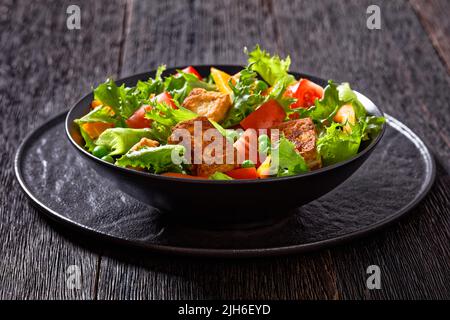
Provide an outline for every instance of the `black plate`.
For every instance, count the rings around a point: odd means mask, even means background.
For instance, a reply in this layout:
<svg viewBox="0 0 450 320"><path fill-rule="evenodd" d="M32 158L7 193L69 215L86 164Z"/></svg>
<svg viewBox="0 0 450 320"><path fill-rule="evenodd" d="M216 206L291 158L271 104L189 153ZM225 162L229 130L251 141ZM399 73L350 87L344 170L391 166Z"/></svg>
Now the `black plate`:
<svg viewBox="0 0 450 320"><path fill-rule="evenodd" d="M158 211L117 190L107 179L101 177L80 158L69 144L64 132L65 112L39 127L24 140L17 152L15 162L15 172L20 185L31 200L46 215L73 228L108 241L146 250L186 255L233 257L264 256L303 252L326 247L365 235L394 221L417 205L430 189L435 177L435 167L433 159L425 144L408 128L390 116L386 116L389 124L384 138L372 155L360 169L342 185L323 197L300 208L289 218L269 227L240 230L217 230L197 229L171 223Z"/></svg>

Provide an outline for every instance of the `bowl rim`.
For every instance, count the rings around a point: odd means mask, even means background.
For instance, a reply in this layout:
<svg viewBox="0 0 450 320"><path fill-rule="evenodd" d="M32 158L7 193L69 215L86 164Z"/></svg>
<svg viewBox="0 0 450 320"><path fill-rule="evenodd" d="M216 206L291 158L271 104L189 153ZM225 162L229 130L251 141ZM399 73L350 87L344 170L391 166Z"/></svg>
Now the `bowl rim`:
<svg viewBox="0 0 450 320"><path fill-rule="evenodd" d="M217 180L207 179L181 178L168 176L116 166L116 165L97 158L82 147L75 141L70 133L70 129L71 125L70 120L74 111L81 103L85 99L92 94L92 91L80 97L77 101L68 111L65 120L65 133L73 147L85 157L111 169L115 169L123 173L146 178L152 178L157 180L179 182L189 184L195 184L199 183L204 184L222 185L235 184L249 184L272 183L303 178L321 174L346 165L351 163L362 157L366 154L372 151L383 137L387 126L386 122L383 123L381 131L376 138L372 140L370 144L363 150L351 158L344 161L315 170L295 175L283 177L274 177L263 179L251 179ZM156 72L156 68L152 70L131 75L115 80L115 82L124 83L134 78L143 78L147 75ZM192 65L194 68L217 67L245 68L241 65L227 64L196 64L198 65ZM296 72L289 72L295 75L309 79L313 79L328 82L325 79L304 73ZM367 97L355 90L352 90L358 95L367 99L380 114L385 117L385 113L374 103ZM165 74L186 67L184 66L177 66L165 69Z"/></svg>

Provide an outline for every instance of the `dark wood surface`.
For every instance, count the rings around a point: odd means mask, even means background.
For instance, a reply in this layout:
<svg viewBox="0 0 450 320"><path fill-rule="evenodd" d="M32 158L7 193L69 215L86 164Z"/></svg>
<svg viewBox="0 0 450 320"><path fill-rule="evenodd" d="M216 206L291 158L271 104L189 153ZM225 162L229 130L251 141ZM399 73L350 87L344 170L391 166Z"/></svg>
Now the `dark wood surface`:
<svg viewBox="0 0 450 320"><path fill-rule="evenodd" d="M0 207L0 299L68 299L207 299L220 298L327 299L450 298L450 132L449 21L444 10L449 8L447 0L419 1L380 1L382 30L367 30L366 25L366 9L372 2L367 0L336 1L77 1L82 13L81 30L69 31L66 27L66 9L71 1L44 1L36 2L5 0L0 3L0 81L1 138ZM94 246L49 224L30 204L20 190L13 173L13 157L18 144L26 134L56 112L66 109L93 85L109 76L123 76L155 68L158 64L177 65L200 63L245 63L242 47L257 44L273 52L291 55L293 70L351 82L355 88L367 94L388 113L403 121L428 143L436 158L438 169L436 184L425 200L404 219L383 231L361 240L311 254L265 259L241 260L213 260L130 254ZM66 288L66 268L74 263L82 269L82 285L80 291ZM366 289L366 268L373 263L381 267L382 290Z"/></svg>

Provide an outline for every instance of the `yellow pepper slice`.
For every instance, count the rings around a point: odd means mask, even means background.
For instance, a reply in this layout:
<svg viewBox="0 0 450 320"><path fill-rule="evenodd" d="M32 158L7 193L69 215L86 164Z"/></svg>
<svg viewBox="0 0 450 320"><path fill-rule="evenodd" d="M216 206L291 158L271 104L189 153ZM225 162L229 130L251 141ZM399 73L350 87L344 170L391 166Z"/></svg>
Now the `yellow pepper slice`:
<svg viewBox="0 0 450 320"><path fill-rule="evenodd" d="M212 67L210 70L211 75L219 91L226 94L232 94L232 91L228 84L229 80L233 77L231 75L227 74L227 73Z"/></svg>
<svg viewBox="0 0 450 320"><path fill-rule="evenodd" d="M271 176L271 157L272 156L268 155L261 165L258 167L257 172L258 177L262 179L267 178Z"/></svg>

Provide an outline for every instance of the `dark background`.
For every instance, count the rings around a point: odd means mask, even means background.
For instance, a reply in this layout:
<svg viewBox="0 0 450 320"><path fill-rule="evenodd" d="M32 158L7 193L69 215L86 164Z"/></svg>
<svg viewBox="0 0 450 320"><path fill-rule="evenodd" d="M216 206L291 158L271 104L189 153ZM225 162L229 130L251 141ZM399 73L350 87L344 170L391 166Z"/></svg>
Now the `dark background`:
<svg viewBox="0 0 450 320"><path fill-rule="evenodd" d="M179 298L310 299L450 298L450 178L450 114L450 40L450 2L446 0L348 1L277 1L273 0L259 1L24 1L0 0L0 140L2 144L0 182L0 299L55 299L79 298L96 299L175 299ZM423 202L397 224L368 238L311 254L252 260L206 260L109 252L58 230L39 215L20 190L13 173L13 156L19 143L28 132L58 112L66 109L93 86L108 76L119 77L153 69L162 62L168 65L245 63L244 46L252 47L257 43L271 52L292 56L292 70L349 82L389 113L406 124L428 143L436 158L438 170L435 186ZM67 267L74 264L82 267L82 286L80 290L68 290L65 284ZM381 267L382 289L369 291L366 287L366 267L373 264ZM81 7L81 30L66 29L66 7L75 3ZM371 3L381 6L382 30L368 30L366 9Z"/></svg>

